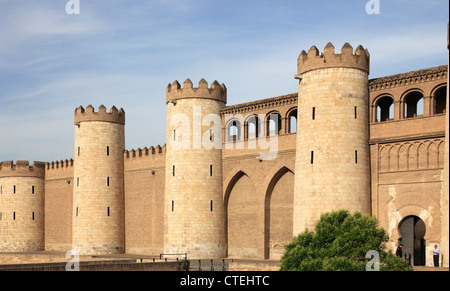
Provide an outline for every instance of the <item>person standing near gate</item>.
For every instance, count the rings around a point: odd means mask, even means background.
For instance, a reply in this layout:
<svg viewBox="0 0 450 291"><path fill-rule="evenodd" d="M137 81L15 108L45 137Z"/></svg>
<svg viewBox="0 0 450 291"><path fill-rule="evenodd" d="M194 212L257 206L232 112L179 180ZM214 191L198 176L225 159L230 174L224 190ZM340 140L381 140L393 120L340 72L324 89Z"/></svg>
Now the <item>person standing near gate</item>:
<svg viewBox="0 0 450 291"><path fill-rule="evenodd" d="M398 257L402 257L403 253L402 250L403 244L400 244L397 249L396 252L396 256Z"/></svg>
<svg viewBox="0 0 450 291"><path fill-rule="evenodd" d="M435 248L433 252L434 265L435 267L439 267L439 262L440 250L437 245L434 246Z"/></svg>

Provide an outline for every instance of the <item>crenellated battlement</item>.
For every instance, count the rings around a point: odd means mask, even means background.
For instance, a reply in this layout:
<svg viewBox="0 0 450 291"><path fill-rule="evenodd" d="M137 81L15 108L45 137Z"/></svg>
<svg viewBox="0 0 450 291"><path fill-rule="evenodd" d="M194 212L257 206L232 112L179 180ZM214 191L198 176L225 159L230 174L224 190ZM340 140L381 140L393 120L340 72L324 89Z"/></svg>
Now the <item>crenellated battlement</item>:
<svg viewBox="0 0 450 291"><path fill-rule="evenodd" d="M17 161L14 165L14 161L7 161L0 163L0 178L9 177L28 177L45 178L45 163L41 162L34 162L30 165L29 161Z"/></svg>
<svg viewBox="0 0 450 291"><path fill-rule="evenodd" d="M313 70L329 68L352 68L361 70L367 72L369 75L370 67L370 55L367 49L364 49L360 44L353 54L353 48L349 43L345 43L341 50L341 54L335 54L335 48L332 43L328 43L324 49L324 53L320 54L316 46L312 46L308 52L302 51L298 59L298 74L295 78L300 78L300 75Z"/></svg>
<svg viewBox="0 0 450 291"><path fill-rule="evenodd" d="M166 96L166 105L170 102L174 102L179 99L196 98L200 98L211 99L227 103L227 87L223 84L219 84L216 80L211 84L211 88L208 87L208 84L205 79L201 79L199 83L197 88L193 87L193 82L188 78L183 84L183 88L178 81L173 82L175 83L167 85Z"/></svg>
<svg viewBox="0 0 450 291"><path fill-rule="evenodd" d="M46 176L46 181L55 181L64 180L68 183L71 183L67 181L69 181L73 179L74 169L74 161L73 159L67 160L68 159L65 160L48 162L45 166Z"/></svg>
<svg viewBox="0 0 450 291"><path fill-rule="evenodd" d="M162 148L159 144L156 148L152 146L152 147L149 148L145 147L143 149L139 148L136 151L135 149L129 150L125 150L124 153L124 159L136 158L144 156L149 156L154 155L165 154L166 152L166 145L162 146Z"/></svg>
<svg viewBox="0 0 450 291"><path fill-rule="evenodd" d="M65 159L67 160L55 161L54 161L46 163L46 169L47 171L57 169L72 168L74 164L74 160L72 159L69 160Z"/></svg>
<svg viewBox="0 0 450 291"><path fill-rule="evenodd" d="M95 121L117 123L125 125L125 111L121 108L119 111L114 105L110 110L110 112L107 112L106 108L103 104L99 107L98 112L95 112L94 108L91 104L85 109L81 106L75 110L75 125L79 125L80 122Z"/></svg>
<svg viewBox="0 0 450 291"><path fill-rule="evenodd" d="M124 173L127 174L132 172L149 171L154 175L156 170L164 172L163 170L165 166L166 156L166 145L162 146L158 145L159 146L147 148L147 147L141 149L141 148L129 150L124 151Z"/></svg>

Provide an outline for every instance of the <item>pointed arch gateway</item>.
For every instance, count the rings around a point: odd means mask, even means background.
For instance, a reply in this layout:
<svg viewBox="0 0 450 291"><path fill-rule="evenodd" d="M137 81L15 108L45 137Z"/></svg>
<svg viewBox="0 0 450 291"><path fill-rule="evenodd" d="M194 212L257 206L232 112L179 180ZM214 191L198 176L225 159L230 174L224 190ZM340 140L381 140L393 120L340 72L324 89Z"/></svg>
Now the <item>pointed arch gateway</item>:
<svg viewBox="0 0 450 291"><path fill-rule="evenodd" d="M246 173L239 171L230 181L226 189L224 198L226 234L228 249L227 256L231 258L249 258L253 259L258 257L258 247L260 240L260 235L258 231L262 219L259 214L258 205L254 200L256 191L254 183Z"/></svg>
<svg viewBox="0 0 450 291"><path fill-rule="evenodd" d="M284 246L292 240L293 236L293 213L294 191L294 172L286 167L283 167L274 175L270 182L265 196L264 223L264 252L265 259L281 259L285 249Z"/></svg>

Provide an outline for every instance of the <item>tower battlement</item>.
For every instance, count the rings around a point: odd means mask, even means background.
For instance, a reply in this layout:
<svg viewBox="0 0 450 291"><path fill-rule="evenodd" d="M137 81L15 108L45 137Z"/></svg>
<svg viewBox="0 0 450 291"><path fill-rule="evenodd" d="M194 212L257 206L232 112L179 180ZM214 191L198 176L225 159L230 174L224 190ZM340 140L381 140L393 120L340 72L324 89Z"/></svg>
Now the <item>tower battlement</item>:
<svg viewBox="0 0 450 291"><path fill-rule="evenodd" d="M124 151L124 159L134 158L138 158L144 156L152 156L166 153L166 145L162 146L162 148L159 144L156 148L152 146L152 147L149 148L145 147L143 149L139 148L137 150L133 149Z"/></svg>
<svg viewBox="0 0 450 291"><path fill-rule="evenodd" d="M70 180L73 179L74 173L74 161L73 159L67 160L68 159L65 160L48 162L45 166L46 167L45 172L46 170L46 178L45 176L46 181L63 180L64 180L69 184L70 184Z"/></svg>
<svg viewBox="0 0 450 291"><path fill-rule="evenodd" d="M17 161L15 165L13 161L7 161L0 163L0 178L9 177L28 177L45 178L45 163L41 162L34 162L30 165L29 161Z"/></svg>
<svg viewBox="0 0 450 291"><path fill-rule="evenodd" d="M182 88L178 81L173 82L175 83L167 85L166 104L173 101L181 99L196 98L200 98L211 99L227 103L227 87L223 84L219 84L216 80L211 84L211 88L208 87L208 83L205 79L201 79L198 84L198 88L193 87L193 83L190 79L186 79Z"/></svg>
<svg viewBox="0 0 450 291"><path fill-rule="evenodd" d="M370 67L370 55L367 49L364 49L360 44L353 53L353 48L349 43L345 43L341 50L341 54L335 54L335 48L332 43L328 43L324 49L324 53L320 54L316 46L312 46L308 52L302 51L298 59L298 74L296 78L305 73L313 70L329 68L355 68L367 72L369 75Z"/></svg>
<svg viewBox="0 0 450 291"><path fill-rule="evenodd" d="M81 106L75 110L75 125L79 125L81 121L82 122L91 121L96 121L116 123L120 124L125 125L125 112L122 108L119 110L114 106L111 108L109 114L107 111L105 106L101 105L98 110L98 112L95 112L94 108L91 104L85 109Z"/></svg>
<svg viewBox="0 0 450 291"><path fill-rule="evenodd" d="M74 163L74 160L72 159L69 160L65 159L67 160L55 161L54 161L46 163L46 170L62 169L67 168L73 167Z"/></svg>

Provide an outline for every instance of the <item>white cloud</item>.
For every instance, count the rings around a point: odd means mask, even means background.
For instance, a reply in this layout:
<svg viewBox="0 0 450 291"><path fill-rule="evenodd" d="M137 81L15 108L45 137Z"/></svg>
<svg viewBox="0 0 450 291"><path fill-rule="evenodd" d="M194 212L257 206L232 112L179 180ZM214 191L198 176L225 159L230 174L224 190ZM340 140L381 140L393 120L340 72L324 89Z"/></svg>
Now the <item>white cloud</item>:
<svg viewBox="0 0 450 291"><path fill-rule="evenodd" d="M1 147L0 152L0 159L39 159L45 161L59 160L73 157L73 115L75 108L81 105L86 108L90 104L97 108L103 104L109 109L113 106L124 109L127 115L126 127L128 135L126 140L127 148L133 148L163 144L165 139L165 91L166 81L157 76L139 75L88 75L84 76L76 76L55 80L40 87L32 88L16 96L10 95L2 99L2 103L7 105L0 107L0 138Z"/></svg>
<svg viewBox="0 0 450 291"><path fill-rule="evenodd" d="M8 63L9 55L14 54L23 49L33 50L36 44L45 43L49 41L54 41L59 38L66 38L76 36L83 36L94 35L100 33L104 27L100 20L88 12L76 16L67 14L63 5L56 5L54 1L52 6L46 2L36 1L28 1L28 4L16 5L11 5L7 10L5 4L1 5L0 9L6 9L0 17L0 65L4 65Z"/></svg>
<svg viewBox="0 0 450 291"><path fill-rule="evenodd" d="M77 16L70 16L59 10L50 10L38 8L33 10L20 10L16 15L11 25L14 31L14 34L25 38L37 36L53 35L56 36L60 35L83 34L91 34L97 32L101 27L98 21L94 18L89 17L89 14L85 14ZM76 19L75 17L78 17L82 19Z"/></svg>
<svg viewBox="0 0 450 291"><path fill-rule="evenodd" d="M396 74L404 72L408 70L417 70L439 65L443 65L447 63L448 51L446 47L446 25L439 26L439 24L432 25L423 25L416 27L410 27L401 31L392 31L376 35L366 41L371 54L371 65L374 78L392 74Z"/></svg>

